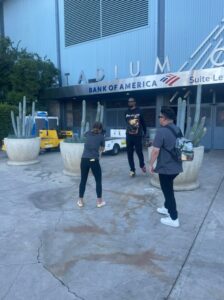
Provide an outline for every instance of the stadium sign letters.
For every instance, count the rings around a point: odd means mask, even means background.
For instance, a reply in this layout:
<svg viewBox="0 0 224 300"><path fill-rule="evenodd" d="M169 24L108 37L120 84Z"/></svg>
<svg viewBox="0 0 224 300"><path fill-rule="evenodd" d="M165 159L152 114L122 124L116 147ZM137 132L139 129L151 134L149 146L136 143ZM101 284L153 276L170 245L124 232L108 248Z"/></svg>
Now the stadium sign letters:
<svg viewBox="0 0 224 300"><path fill-rule="evenodd" d="M104 69L100 68L99 67L96 71L96 77L93 79L87 80L84 71L81 71L78 80L78 84L87 84L92 82L90 81L98 82L103 81L105 77ZM171 72L170 62L168 56L166 56L163 63L161 63L160 58L156 57L154 70L154 74L160 73ZM219 48L213 49L213 52L208 56L209 60L213 67L220 67L224 65L224 61L219 61L219 58L224 51L224 48ZM140 69L140 61L137 61L135 66L133 61L132 60L129 64L129 73L130 77L139 77L141 72ZM118 65L114 65L114 77L117 81L118 79L119 69ZM203 78L202 77L201 82L207 81L205 80L211 80L208 78Z"/></svg>

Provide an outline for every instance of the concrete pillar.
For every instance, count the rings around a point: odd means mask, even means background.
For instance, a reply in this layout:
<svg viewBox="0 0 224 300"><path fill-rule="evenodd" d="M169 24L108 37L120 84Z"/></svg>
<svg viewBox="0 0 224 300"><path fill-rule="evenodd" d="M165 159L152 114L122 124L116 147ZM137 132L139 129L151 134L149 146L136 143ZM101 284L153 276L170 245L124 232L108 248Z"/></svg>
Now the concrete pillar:
<svg viewBox="0 0 224 300"><path fill-rule="evenodd" d="M60 118L60 104L58 100L53 100L49 101L49 115L52 116L56 116Z"/></svg>
<svg viewBox="0 0 224 300"><path fill-rule="evenodd" d="M165 40L165 0L158 0L157 17L157 56L162 64L164 63L164 58Z"/></svg>
<svg viewBox="0 0 224 300"><path fill-rule="evenodd" d="M60 28L59 11L59 4L58 0L55 0L55 12L56 30L56 44L57 62L57 67L59 70L59 85L61 88L62 84L62 79L61 68L62 70L61 63L61 53L60 42L61 44L60 37Z"/></svg>

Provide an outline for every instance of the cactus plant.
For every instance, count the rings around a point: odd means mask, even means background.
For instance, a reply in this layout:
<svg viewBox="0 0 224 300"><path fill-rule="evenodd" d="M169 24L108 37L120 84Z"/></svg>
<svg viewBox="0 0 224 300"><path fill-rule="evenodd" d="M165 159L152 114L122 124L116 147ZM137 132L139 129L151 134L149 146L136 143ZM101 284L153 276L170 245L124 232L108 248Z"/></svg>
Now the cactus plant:
<svg viewBox="0 0 224 300"><path fill-rule="evenodd" d="M84 131L86 123L86 102L84 99L82 102L82 113L81 128L80 139L83 140L84 134L85 132Z"/></svg>
<svg viewBox="0 0 224 300"><path fill-rule="evenodd" d="M101 121L100 120L101 106L99 102L97 102L97 108L96 117L95 121L97 122Z"/></svg>
<svg viewBox="0 0 224 300"><path fill-rule="evenodd" d="M101 107L100 120L98 120L102 123L103 123L104 113L104 107L102 104Z"/></svg>
<svg viewBox="0 0 224 300"><path fill-rule="evenodd" d="M12 124L15 136L15 137L20 138L28 138L33 137L32 132L34 122L35 108L35 102L32 103L32 115L26 116L26 98L24 95L23 100L23 106L20 101L19 106L19 115L15 118L14 112L12 110L11 112L11 116Z"/></svg>
<svg viewBox="0 0 224 300"><path fill-rule="evenodd" d="M72 138L67 138L66 137L65 142L70 143L81 143L85 141L85 133L90 130L89 129L90 127L89 122L86 122L86 102L84 99L82 102L82 117L81 121L80 136L78 133L74 133ZM104 106L99 103L101 102L97 102L97 109L95 121L98 122L103 122L104 112Z"/></svg>
<svg viewBox="0 0 224 300"><path fill-rule="evenodd" d="M97 102L97 107L96 120L95 118L96 122L101 122L101 123L103 122L104 110L104 106L99 103L101 102Z"/></svg>
<svg viewBox="0 0 224 300"><path fill-rule="evenodd" d="M179 96L178 101L178 105L177 120L177 124L181 130L184 136L184 127L185 123L186 107L186 101L181 99Z"/></svg>
<svg viewBox="0 0 224 300"><path fill-rule="evenodd" d="M205 121L206 117L202 117L200 121L200 117L201 97L201 91L202 87L199 85L197 87L196 106L194 120L193 126L191 128L191 117L187 117L187 124L185 133L184 131L184 127L186 112L186 101L181 99L182 98L178 98L178 105L177 122L177 126L181 129L183 134L186 138L191 140L195 148L199 145L202 138L206 133L207 130L205 126Z"/></svg>

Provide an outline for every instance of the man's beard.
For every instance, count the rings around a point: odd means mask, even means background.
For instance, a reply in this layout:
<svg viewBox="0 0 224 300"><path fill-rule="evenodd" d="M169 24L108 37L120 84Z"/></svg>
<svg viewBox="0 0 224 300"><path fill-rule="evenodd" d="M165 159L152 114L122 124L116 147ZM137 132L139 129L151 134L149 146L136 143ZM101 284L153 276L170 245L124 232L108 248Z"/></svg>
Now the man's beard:
<svg viewBox="0 0 224 300"><path fill-rule="evenodd" d="M129 109L130 108L134 108L135 106L135 104L128 104Z"/></svg>

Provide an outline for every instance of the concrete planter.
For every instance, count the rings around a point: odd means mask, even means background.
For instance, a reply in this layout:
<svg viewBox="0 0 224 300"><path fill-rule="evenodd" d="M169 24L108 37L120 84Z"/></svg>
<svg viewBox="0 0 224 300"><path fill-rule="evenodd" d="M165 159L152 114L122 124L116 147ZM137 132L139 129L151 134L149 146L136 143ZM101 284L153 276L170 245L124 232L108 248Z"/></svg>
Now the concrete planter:
<svg viewBox="0 0 224 300"><path fill-rule="evenodd" d="M6 147L6 152L10 161L6 162L10 165L27 165L34 164L39 162L38 158L40 149L40 140L39 136L34 138L6 138L4 139L4 143Z"/></svg>
<svg viewBox="0 0 224 300"><path fill-rule="evenodd" d="M198 179L199 171L203 160L204 154L204 146L194 147L194 157L193 161L191 161L183 162L183 172L178 175L174 181L174 190L178 191L191 190L197 189L200 185ZM150 182L153 186L160 188L159 177L158 179L158 174L154 173L155 174L151 175ZM152 147L148 147L149 160L151 156Z"/></svg>
<svg viewBox="0 0 224 300"><path fill-rule="evenodd" d="M67 143L63 141L60 144L60 150L63 162L64 168L63 172L65 175L72 176L79 176L80 174L80 164L81 158L84 148L84 143Z"/></svg>

